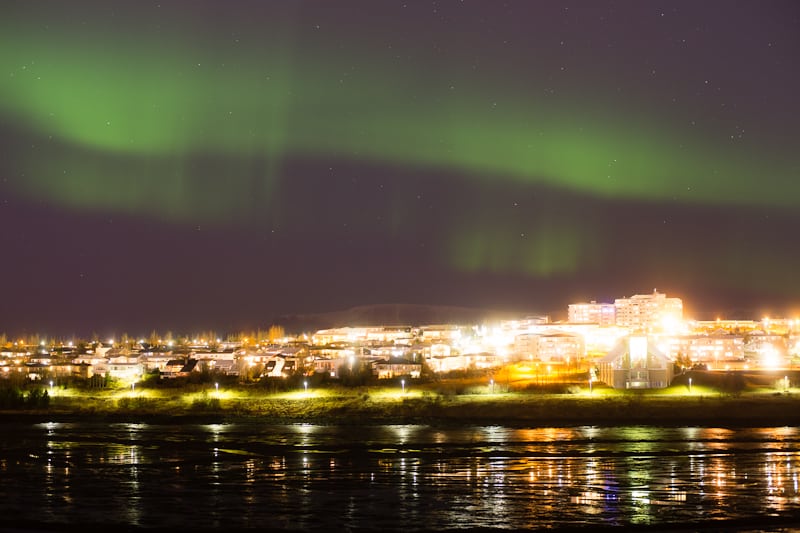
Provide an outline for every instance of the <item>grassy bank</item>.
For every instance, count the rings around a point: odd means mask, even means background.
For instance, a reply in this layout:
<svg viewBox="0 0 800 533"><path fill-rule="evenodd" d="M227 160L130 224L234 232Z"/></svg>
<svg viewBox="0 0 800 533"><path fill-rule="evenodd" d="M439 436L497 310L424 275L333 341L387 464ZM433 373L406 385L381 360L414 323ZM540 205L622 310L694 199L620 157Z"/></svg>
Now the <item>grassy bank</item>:
<svg viewBox="0 0 800 533"><path fill-rule="evenodd" d="M369 387L354 389L340 388L272 393L259 390L233 389L111 391L91 392L57 390L52 394L47 408L1 411L0 416L5 419L58 420L161 421L165 422L204 421L262 420L269 423L302 422L350 424L404 423L540 425L712 425L733 426L800 425L800 391L757 391L731 395L700 387L677 386L655 391L615 391L608 389L576 389L570 394L551 394L539 392L495 392L487 387L472 389L468 393L452 394L446 388L416 387L402 391L395 388Z"/></svg>

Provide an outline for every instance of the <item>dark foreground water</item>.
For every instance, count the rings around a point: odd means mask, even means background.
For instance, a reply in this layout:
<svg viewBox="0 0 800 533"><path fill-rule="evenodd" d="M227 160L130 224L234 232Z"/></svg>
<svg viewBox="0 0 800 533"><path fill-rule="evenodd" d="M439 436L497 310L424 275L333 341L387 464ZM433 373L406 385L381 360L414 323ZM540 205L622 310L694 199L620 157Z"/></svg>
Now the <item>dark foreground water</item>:
<svg viewBox="0 0 800 533"><path fill-rule="evenodd" d="M98 524L189 529L204 528L367 529L533 528L608 525L645 525L665 527L710 522L721 527L746 521L756 527L800 515L798 484L800 433L796 428L723 429L719 428L595 427L519 429L499 426L440 428L418 425L352 427L341 426L236 424L209 425L98 424L83 423L3 424L0 439L0 526L78 524Z"/></svg>

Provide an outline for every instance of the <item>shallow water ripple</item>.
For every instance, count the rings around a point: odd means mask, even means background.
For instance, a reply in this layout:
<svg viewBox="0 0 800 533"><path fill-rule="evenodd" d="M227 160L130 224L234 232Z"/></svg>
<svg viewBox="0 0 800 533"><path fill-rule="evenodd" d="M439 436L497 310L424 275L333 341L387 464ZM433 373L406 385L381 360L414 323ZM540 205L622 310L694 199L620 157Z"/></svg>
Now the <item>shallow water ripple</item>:
<svg viewBox="0 0 800 533"><path fill-rule="evenodd" d="M98 524L189 529L269 527L273 529L314 530L373 528L393 530L468 528L547 528L611 525L667 526L674 524L763 520L772 517L790 519L800 513L799 471L800 434L796 428L751 428L747 429L630 427L516 428L497 426L441 428L418 425L352 427L342 426L236 424L174 425L70 423L25 424L7 424L0 440L0 525L18 522L45 524Z"/></svg>

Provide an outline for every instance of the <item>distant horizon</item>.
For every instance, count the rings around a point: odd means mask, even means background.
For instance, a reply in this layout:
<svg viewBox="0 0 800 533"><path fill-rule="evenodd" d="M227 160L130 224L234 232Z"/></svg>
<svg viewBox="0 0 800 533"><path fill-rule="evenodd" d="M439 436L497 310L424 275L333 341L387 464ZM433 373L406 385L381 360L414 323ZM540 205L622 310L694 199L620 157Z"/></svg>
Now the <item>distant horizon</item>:
<svg viewBox="0 0 800 533"><path fill-rule="evenodd" d="M587 303L593 300L587 299L582 301L571 301L564 304L563 309L546 311L531 309L491 308L470 306L437 305L406 303L395 303L365 304L329 311L275 315L271 320L235 327L226 327L202 326L183 328L165 327L155 327L140 329L121 327L111 327L100 330L90 328L68 332L58 328L12 331L0 329L0 334L6 334L11 341L16 337L43 335L51 338L66 339L71 338L86 339L96 336L101 340L120 336L126 334L133 338L141 338L149 336L153 331L163 334L170 332L177 336L195 336L204 332L213 331L222 336L234 335L242 332L265 331L272 325L286 326L295 323L310 323L331 321L357 311L362 313L372 311L373 316L382 316L377 311L395 307L403 308L406 313L415 309L420 313L431 312L472 313L476 316L484 316L481 321L492 321L492 315L501 316L505 319L519 319L535 316L546 316L554 323L566 321L568 304ZM708 321L719 319L760 321L766 317L778 319L782 318L793 319L800 315L787 306L783 311L777 308L770 310L763 308L752 314L747 314L747 310L742 308L735 309L736 313L727 314L713 311L705 312L686 312L687 306L684 298L684 319ZM442 323L441 321L428 322L412 321L373 320L367 319L357 323L342 322L343 318L336 323L341 325L329 327L397 325L418 326ZM309 330L286 331L295 334L313 332ZM630 297L635 294L647 294L640 292L619 296L618 298ZM603 301L594 299L598 303L614 303L614 299ZM455 320L446 323L460 323ZM466 322L472 325L479 322ZM669 298L671 293L665 293Z"/></svg>
<svg viewBox="0 0 800 533"><path fill-rule="evenodd" d="M255 329L287 315L334 312L376 302L415 302L422 305L460 306L562 316L569 301L608 299L657 289L685 300L687 315L735 317L799 312L800 153L797 149L800 83L800 10L795 2L737 3L713 0L662 5L636 1L504 2L393 3L358 0L291 2L75 2L12 2L0 20L4 46L0 48L0 254L0 331L42 330L62 334L122 331Z"/></svg>

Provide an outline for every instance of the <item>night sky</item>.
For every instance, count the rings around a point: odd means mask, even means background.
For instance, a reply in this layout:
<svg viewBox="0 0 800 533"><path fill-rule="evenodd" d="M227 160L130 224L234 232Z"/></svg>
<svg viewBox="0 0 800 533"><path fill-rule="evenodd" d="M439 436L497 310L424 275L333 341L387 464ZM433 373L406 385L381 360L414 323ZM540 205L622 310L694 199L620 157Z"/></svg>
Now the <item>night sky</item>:
<svg viewBox="0 0 800 533"><path fill-rule="evenodd" d="M0 332L107 333L264 327L281 314L333 311L363 304L402 303L480 307L565 315L570 301L613 299L654 289L683 298L690 316L756 316L800 310L800 5L796 2L673 1L669 2L441 2L339 1L45 2L25 0L0 3L0 239L2 283Z"/></svg>

